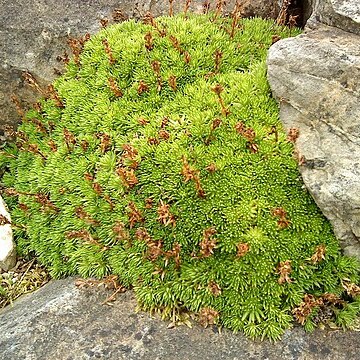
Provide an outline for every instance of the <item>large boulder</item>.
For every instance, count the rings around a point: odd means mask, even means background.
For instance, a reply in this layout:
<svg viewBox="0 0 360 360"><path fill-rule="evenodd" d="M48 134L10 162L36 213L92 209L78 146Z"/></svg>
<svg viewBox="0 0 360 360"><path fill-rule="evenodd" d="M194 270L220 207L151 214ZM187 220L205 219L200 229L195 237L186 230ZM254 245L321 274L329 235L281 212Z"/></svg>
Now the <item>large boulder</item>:
<svg viewBox="0 0 360 360"><path fill-rule="evenodd" d="M67 37L78 37L88 32L92 34L98 31L100 27L100 19L107 19L112 20L112 14L115 8L121 10L125 17L138 18L150 11L155 15L165 14L169 13L169 0L143 0L139 1L125 0L95 0L91 1L67 0L58 1L50 0L40 0L35 2L23 0L1 0L0 5L0 41L2 48L0 56L0 138L6 124L16 124L20 118L11 99L11 94L16 94L24 107L30 106L39 96L24 83L23 72L28 71L33 74L40 84L44 86L55 78L54 68L62 71L62 64L56 60L67 48ZM243 16L249 16L276 17L278 13L278 0L273 0L264 2L260 0L244 0L243 5ZM192 0L188 11L202 12L204 0ZM173 2L174 12L183 11L185 0ZM226 1L224 11L229 12L234 6L236 0ZM211 0L211 9L215 8L215 1Z"/></svg>
<svg viewBox="0 0 360 360"><path fill-rule="evenodd" d="M313 26L317 23L320 22L327 25L336 27L349 32L353 32L360 35L360 4L359 0L310 0L310 3L309 3L313 10L312 16L309 21L309 26Z"/></svg>
<svg viewBox="0 0 360 360"><path fill-rule="evenodd" d="M170 359L174 360L195 359L201 360L210 359L278 359L287 360L300 359L315 360L319 359L330 360L356 360L360 351L360 332L326 331L317 330L311 334L306 332L299 326L285 333L282 340L269 346L269 342L252 341L240 333L235 334L225 329L220 332L216 327L205 329L195 324L192 329L182 326L169 329L167 323L158 319L152 319L148 314L140 313L135 314L134 310L137 304L132 292L126 292L111 306L101 305L110 293L104 293L98 286L93 290L80 290L75 287L73 278L52 282L34 293L16 302L13 308L7 307L0 315L0 360L64 359L92 359L161 360Z"/></svg>
<svg viewBox="0 0 360 360"><path fill-rule="evenodd" d="M278 42L271 47L268 57L268 78L275 97L279 100L281 109L280 117L286 129L297 128L300 134L296 146L302 160L300 168L305 184L324 213L333 224L335 233L341 241L346 254L360 256L360 90L360 35L360 4L356 1L344 1L317 1L314 7L313 20L328 22L336 26L329 26L320 22L312 23L313 30L308 29L303 35ZM350 33L342 29L346 29L348 20Z"/></svg>

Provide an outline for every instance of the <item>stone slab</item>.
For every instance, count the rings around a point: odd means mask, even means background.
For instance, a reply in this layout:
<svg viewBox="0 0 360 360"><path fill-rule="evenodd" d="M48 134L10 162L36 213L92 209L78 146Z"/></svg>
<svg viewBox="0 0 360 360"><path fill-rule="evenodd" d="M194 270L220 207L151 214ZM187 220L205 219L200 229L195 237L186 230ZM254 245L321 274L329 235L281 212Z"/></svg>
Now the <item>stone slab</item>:
<svg viewBox="0 0 360 360"><path fill-rule="evenodd" d="M207 360L211 359L252 360L262 359L266 360L357 360L360 352L360 332L326 331L318 330L311 334L305 333L300 326L286 332L281 341L274 343L249 340L241 334L237 334L224 330L219 334L217 328L203 328L195 324L192 330L184 326L171 329L167 329L168 323L152 317L146 313L135 313L136 302L131 291L122 294L112 306L101 305L108 294L100 289L91 290L75 288L74 279L53 281L36 292L17 301L12 308L7 308L0 313L0 360L40 360L44 359L69 360L101 359L152 360Z"/></svg>

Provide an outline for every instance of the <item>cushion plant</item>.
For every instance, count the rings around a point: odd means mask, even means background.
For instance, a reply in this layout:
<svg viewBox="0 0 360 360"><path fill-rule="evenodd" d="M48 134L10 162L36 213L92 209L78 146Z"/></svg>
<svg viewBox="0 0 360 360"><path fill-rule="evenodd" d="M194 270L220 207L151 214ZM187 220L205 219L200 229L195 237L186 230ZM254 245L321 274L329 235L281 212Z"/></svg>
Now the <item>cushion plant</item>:
<svg viewBox="0 0 360 360"><path fill-rule="evenodd" d="M1 164L6 170L2 178L4 193L10 208L19 251L23 254L35 254L56 278L73 274L99 278L112 274L117 275L123 286L132 287L142 309L185 310L199 314L200 321L205 325L216 323L236 331L241 329L249 336L276 339L290 326L294 318L308 329L329 318L334 318L338 325L348 326L359 311L359 268L355 259L344 257L330 226L303 185L298 169L299 156L294 156L294 144L299 132L294 128L286 135L279 121L277 104L272 97L266 78L265 58L272 41L298 32L261 19L224 18L211 14L152 18L149 14L143 23L129 21L107 27L94 36L69 41L75 57L67 63L66 72L49 87L47 96L26 113L15 135L16 140L7 146L1 157Z"/></svg>

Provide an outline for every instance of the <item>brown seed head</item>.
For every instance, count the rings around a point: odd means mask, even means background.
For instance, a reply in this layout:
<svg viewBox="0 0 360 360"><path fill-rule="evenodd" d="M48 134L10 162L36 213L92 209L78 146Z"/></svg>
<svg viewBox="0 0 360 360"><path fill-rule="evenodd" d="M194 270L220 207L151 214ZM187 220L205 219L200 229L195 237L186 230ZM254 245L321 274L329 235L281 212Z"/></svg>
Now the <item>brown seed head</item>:
<svg viewBox="0 0 360 360"><path fill-rule="evenodd" d="M152 68L154 72L157 76L160 76L160 62L156 60L154 60L151 64Z"/></svg>
<svg viewBox="0 0 360 360"><path fill-rule="evenodd" d="M214 173L217 169L215 164L213 163L212 163L206 167L206 171L207 169L210 173Z"/></svg>
<svg viewBox="0 0 360 360"><path fill-rule="evenodd" d="M153 199L149 198L148 197L145 201L145 208L147 209L151 209L153 206Z"/></svg>
<svg viewBox="0 0 360 360"><path fill-rule="evenodd" d="M48 142L48 147L49 145L50 149L52 152L56 152L57 150L57 146L54 140L50 139Z"/></svg>
<svg viewBox="0 0 360 360"><path fill-rule="evenodd" d="M286 211L283 208L279 207L280 208L276 208L272 210L272 214L273 216L282 217L286 217L287 215Z"/></svg>
<svg viewBox="0 0 360 360"><path fill-rule="evenodd" d="M148 140L148 144L153 145L158 145L160 142L157 138L153 137L149 137Z"/></svg>
<svg viewBox="0 0 360 360"><path fill-rule="evenodd" d="M212 294L216 297L220 295L221 295L221 289L219 285L214 281L210 281L208 285L208 287Z"/></svg>
<svg viewBox="0 0 360 360"><path fill-rule="evenodd" d="M176 225L176 221L174 215L170 213L170 205L165 203L161 200L157 210L158 216L158 221L164 225L165 226L172 225L173 227Z"/></svg>
<svg viewBox="0 0 360 360"><path fill-rule="evenodd" d="M297 20L299 16L300 15L292 16L294 15L289 15L289 19L288 24L291 30L293 28L297 25Z"/></svg>
<svg viewBox="0 0 360 360"><path fill-rule="evenodd" d="M4 215L0 214L0 226L7 225L7 224L11 224L11 223Z"/></svg>
<svg viewBox="0 0 360 360"><path fill-rule="evenodd" d="M156 28L157 26L157 25L152 14L149 12L147 12L143 18L143 23L146 25L150 25Z"/></svg>
<svg viewBox="0 0 360 360"><path fill-rule="evenodd" d="M164 140L168 140L170 138L170 134L167 130L161 129L159 132L159 137Z"/></svg>
<svg viewBox="0 0 360 360"><path fill-rule="evenodd" d="M224 90L223 86L220 84L218 84L214 86L211 90L218 96L222 95L221 94Z"/></svg>
<svg viewBox="0 0 360 360"><path fill-rule="evenodd" d="M281 284L286 283L284 282L291 283L292 281L289 276L292 270L291 265L291 260L287 260L283 262L280 262L276 269L277 270L277 274L281 275L280 276L278 280L278 283Z"/></svg>
<svg viewBox="0 0 360 360"><path fill-rule="evenodd" d="M104 133L100 133L102 134L99 134L100 141L100 145L101 153L105 154L108 150L109 151L111 144L111 139L109 135Z"/></svg>
<svg viewBox="0 0 360 360"><path fill-rule="evenodd" d="M101 223L99 221L92 218L83 208L84 207L78 207L75 209L75 213L77 217L83 220L84 220L87 224L97 226Z"/></svg>
<svg viewBox="0 0 360 360"><path fill-rule="evenodd" d="M319 305L319 301L315 299L314 295L309 294L305 294L304 299L300 306L296 308L292 311L295 318L301 325L305 325L304 324L306 320L312 312L313 308L318 306Z"/></svg>
<svg viewBox="0 0 360 360"><path fill-rule="evenodd" d="M18 205L21 210L25 212L28 212L29 208L26 204L22 203L19 203Z"/></svg>
<svg viewBox="0 0 360 360"><path fill-rule="evenodd" d="M359 286L354 283L349 282L351 281L343 281L342 284L343 287L346 291L348 295L354 298L358 296L360 296L360 286Z"/></svg>
<svg viewBox="0 0 360 360"><path fill-rule="evenodd" d="M102 28L106 28L108 26L109 22L109 20L104 18L105 19L100 19L100 24Z"/></svg>
<svg viewBox="0 0 360 360"><path fill-rule="evenodd" d="M318 263L325 259L326 250L326 246L323 244L318 246L317 246L315 250L315 253L312 255L311 260L313 263L314 264Z"/></svg>
<svg viewBox="0 0 360 360"><path fill-rule="evenodd" d="M127 20L128 18L128 16L127 15L123 13L121 9L114 9L112 13L112 18L115 23L119 23Z"/></svg>
<svg viewBox="0 0 360 360"><path fill-rule="evenodd" d="M137 91L138 91L139 96L140 95L145 92L149 91L149 88L147 84L142 80L140 80Z"/></svg>
<svg viewBox="0 0 360 360"><path fill-rule="evenodd" d="M44 124L39 120L35 118L31 118L29 121L33 123L35 126L36 124L36 130L39 132L44 134L48 134L48 130Z"/></svg>
<svg viewBox="0 0 360 360"><path fill-rule="evenodd" d="M165 252L166 259L173 258L174 260L176 269L179 269L181 264L180 254L181 250L181 246L179 243L175 243L172 250Z"/></svg>
<svg viewBox="0 0 360 360"><path fill-rule="evenodd" d="M147 243L148 247L147 256L150 260L150 261L154 261L160 256L163 254L163 250L162 249L163 245L161 240L157 240L159 241L151 241Z"/></svg>
<svg viewBox="0 0 360 360"><path fill-rule="evenodd" d="M220 127L221 123L222 123L221 119L217 118L214 120L213 121L211 125L211 131L213 131L217 128Z"/></svg>
<svg viewBox="0 0 360 360"><path fill-rule="evenodd" d="M216 239L213 238L213 236L216 232L215 228L214 227L210 227L210 228L204 230L203 233L203 238L199 245L200 245L200 253L202 257L208 257L212 255L216 246Z"/></svg>
<svg viewBox="0 0 360 360"><path fill-rule="evenodd" d="M173 16L173 4L174 0L168 0L169 2L169 15L170 17Z"/></svg>
<svg viewBox="0 0 360 360"><path fill-rule="evenodd" d="M150 121L144 118L140 118L137 120L139 124L144 126L148 124L149 122Z"/></svg>
<svg viewBox="0 0 360 360"><path fill-rule="evenodd" d="M138 154L138 152L132 145L128 144L124 144L122 147L123 149L123 153L122 157L126 159L133 160L135 160Z"/></svg>
<svg viewBox="0 0 360 360"><path fill-rule="evenodd" d="M244 132L246 128L243 122L238 122L235 126L236 131L240 134L242 135Z"/></svg>
<svg viewBox="0 0 360 360"><path fill-rule="evenodd" d="M101 195L103 192L103 190L100 184L96 182L93 182L92 186L95 192L99 195Z"/></svg>
<svg viewBox="0 0 360 360"><path fill-rule="evenodd" d="M109 61L111 65L115 64L116 61L113 55L112 49L110 47L109 43L107 39L103 39L102 41L106 55L108 56Z"/></svg>
<svg viewBox="0 0 360 360"><path fill-rule="evenodd" d="M3 192L5 195L12 196L17 196L21 194L16 190L13 188L7 188L3 190Z"/></svg>
<svg viewBox="0 0 360 360"><path fill-rule="evenodd" d="M219 312L211 308L207 307L207 308L202 308L199 314L199 322L202 326L206 328L207 326L215 324L219 316Z"/></svg>
<svg viewBox="0 0 360 360"><path fill-rule="evenodd" d="M191 4L192 0L185 0L184 11L184 15L186 18L187 14L187 13Z"/></svg>
<svg viewBox="0 0 360 360"><path fill-rule="evenodd" d="M151 51L152 50L154 46L153 42L153 38L151 32L147 32L149 33L146 33L144 37L145 43L145 48L149 51Z"/></svg>
<svg viewBox="0 0 360 360"><path fill-rule="evenodd" d="M71 145L75 145L76 144L76 140L75 137L68 129L64 128L63 131L64 140L69 150Z"/></svg>
<svg viewBox="0 0 360 360"><path fill-rule="evenodd" d="M288 133L287 140L291 142L295 143L299 136L299 129L295 128L290 128L289 132Z"/></svg>
<svg viewBox="0 0 360 360"><path fill-rule="evenodd" d="M305 165L306 164L306 160L305 156L300 154L300 153L296 148L294 151L294 157L298 163L299 166Z"/></svg>
<svg viewBox="0 0 360 360"><path fill-rule="evenodd" d="M91 181L91 183L94 179L94 176L90 173L88 172L84 174L84 179L87 181Z"/></svg>
<svg viewBox="0 0 360 360"><path fill-rule="evenodd" d="M145 228L141 227L137 229L135 233L136 238L140 241L144 241L147 242L151 241L151 238L148 232Z"/></svg>
<svg viewBox="0 0 360 360"><path fill-rule="evenodd" d="M54 101L56 106L60 108L64 108L65 107L60 97L56 91L53 85L51 83L49 86L48 84L48 89L47 89L49 97Z"/></svg>
<svg viewBox="0 0 360 360"><path fill-rule="evenodd" d="M85 140L82 140L80 144L82 148L82 149L84 152L87 151L88 147L89 147L89 143Z"/></svg>
<svg viewBox="0 0 360 360"><path fill-rule="evenodd" d="M169 86L173 89L171 90L176 91L177 89L177 80L176 76L172 75L169 78Z"/></svg>
<svg viewBox="0 0 360 360"><path fill-rule="evenodd" d="M214 54L215 68L215 73L218 73L220 69L221 61L223 57L223 53L218 49L217 49Z"/></svg>
<svg viewBox="0 0 360 360"><path fill-rule="evenodd" d="M210 0L205 0L203 4L203 14L208 14L208 13L210 9Z"/></svg>
<svg viewBox="0 0 360 360"><path fill-rule="evenodd" d="M41 94L43 94L44 93L34 76L30 73L31 72L26 71L24 72L23 72L22 76L26 84L37 91Z"/></svg>
<svg viewBox="0 0 360 360"><path fill-rule="evenodd" d="M194 179L195 175L196 175L196 171L192 168L190 166L184 155L184 157L182 158L183 166L182 170L181 172L185 179L185 182L187 182L190 180Z"/></svg>
<svg viewBox="0 0 360 360"><path fill-rule="evenodd" d="M281 41L281 37L277 35L272 35L272 44L273 44L279 41L280 39Z"/></svg>
<svg viewBox="0 0 360 360"><path fill-rule="evenodd" d="M122 92L114 78L110 77L108 80L108 84L111 90L116 97L119 98L123 97L123 92Z"/></svg>
<svg viewBox="0 0 360 360"><path fill-rule="evenodd" d="M186 64L189 64L191 60L191 58L190 54L186 51L184 53L184 60Z"/></svg>
<svg viewBox="0 0 360 360"><path fill-rule="evenodd" d="M169 39L171 42L174 48L181 54L185 53L183 52L185 51L181 48L179 40L175 37L175 36L171 35L170 34Z"/></svg>
<svg viewBox="0 0 360 360"><path fill-rule="evenodd" d="M241 257L245 256L248 252L250 248L249 244L247 243L240 243L238 244L237 245L237 257Z"/></svg>
<svg viewBox="0 0 360 360"><path fill-rule="evenodd" d="M134 202L130 202L128 205L129 210L128 215L129 220L130 224L130 228L133 228L136 223L140 222L140 223L144 221L144 219L140 211L141 210L138 210Z"/></svg>
<svg viewBox="0 0 360 360"><path fill-rule="evenodd" d="M255 131L251 128L247 128L242 134L244 138L250 142L253 142L255 139L256 135Z"/></svg>
<svg viewBox="0 0 360 360"><path fill-rule="evenodd" d="M130 188L134 187L137 183L138 185L138 180L135 174L134 169L127 169L124 167L120 167L116 169L117 176L118 174L122 181L124 186Z"/></svg>
<svg viewBox="0 0 360 360"><path fill-rule="evenodd" d="M162 120L161 124L161 128L165 128L169 122L169 118L168 117L164 117Z"/></svg>

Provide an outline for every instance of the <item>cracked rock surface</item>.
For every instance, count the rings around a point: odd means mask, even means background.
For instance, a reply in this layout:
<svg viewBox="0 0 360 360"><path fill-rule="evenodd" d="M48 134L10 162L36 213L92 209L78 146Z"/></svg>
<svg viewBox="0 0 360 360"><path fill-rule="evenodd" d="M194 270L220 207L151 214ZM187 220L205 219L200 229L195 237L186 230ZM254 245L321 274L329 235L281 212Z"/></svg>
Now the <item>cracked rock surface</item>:
<svg viewBox="0 0 360 360"><path fill-rule="evenodd" d="M360 82L360 36L353 32L348 32L340 29L345 23L338 23L339 28L318 23L300 36L279 41L270 48L267 62L268 66L268 78L274 95L280 102L280 118L286 129L295 128L299 129L300 135L296 143L296 147L300 155L304 157L304 164L299 168L306 186L325 215L332 223L336 235L340 240L345 254L360 257ZM360 9L358 3L349 1L358 12L357 16L360 20ZM329 1L320 1L324 7ZM333 5L342 1L330 1ZM356 22L352 20L354 27ZM354 20L355 15L351 13Z"/></svg>
<svg viewBox="0 0 360 360"><path fill-rule="evenodd" d="M163 360L206 360L210 359L253 360L261 359L276 360L357 360L360 349L360 332L351 332L319 330L309 334L304 332L302 328L297 327L286 332L281 341L274 343L249 340L241 334L234 334L224 329L220 334L215 327L205 329L197 325L190 329L185 326L168 329L168 322L153 318L148 313L135 313L136 302L130 291L120 296L113 306L100 305L109 294L98 289L79 289L74 286L74 279L70 279L54 281L37 291L16 302L13 308L8 307L0 313L0 360L35 360L39 359L76 360L90 359Z"/></svg>

